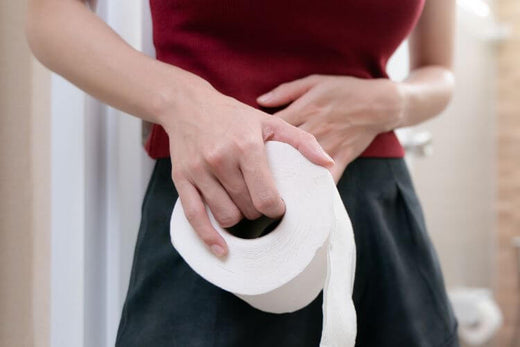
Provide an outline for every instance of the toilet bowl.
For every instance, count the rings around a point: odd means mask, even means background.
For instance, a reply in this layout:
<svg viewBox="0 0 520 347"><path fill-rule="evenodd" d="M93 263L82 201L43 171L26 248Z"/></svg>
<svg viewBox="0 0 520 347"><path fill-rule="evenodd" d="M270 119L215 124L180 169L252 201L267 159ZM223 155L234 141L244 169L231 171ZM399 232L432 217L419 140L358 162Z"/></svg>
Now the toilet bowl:
<svg viewBox="0 0 520 347"><path fill-rule="evenodd" d="M486 288L461 287L452 289L448 293L456 317L459 325L459 336L461 341L470 346L481 346L487 343L496 333L502 323L502 315L500 310L494 299L490 290Z"/></svg>

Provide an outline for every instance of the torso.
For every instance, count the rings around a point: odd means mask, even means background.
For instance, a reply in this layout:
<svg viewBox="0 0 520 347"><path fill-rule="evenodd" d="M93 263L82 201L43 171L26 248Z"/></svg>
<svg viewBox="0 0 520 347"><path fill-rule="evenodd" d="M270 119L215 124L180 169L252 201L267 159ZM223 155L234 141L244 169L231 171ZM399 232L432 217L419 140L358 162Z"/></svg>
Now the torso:
<svg viewBox="0 0 520 347"><path fill-rule="evenodd" d="M150 0L157 59L190 71L209 81L216 89L245 103L257 108L256 97L283 83L312 74L328 74L347 75L362 78L387 78L386 65L389 58L414 27L420 15L425 0L362 0L249 1L243 0ZM404 156L403 150L394 134L390 132L378 136L361 156L392 157ZM148 153L155 158L168 156L168 139L163 129L155 125L146 145ZM273 110L264 109L267 113Z"/></svg>

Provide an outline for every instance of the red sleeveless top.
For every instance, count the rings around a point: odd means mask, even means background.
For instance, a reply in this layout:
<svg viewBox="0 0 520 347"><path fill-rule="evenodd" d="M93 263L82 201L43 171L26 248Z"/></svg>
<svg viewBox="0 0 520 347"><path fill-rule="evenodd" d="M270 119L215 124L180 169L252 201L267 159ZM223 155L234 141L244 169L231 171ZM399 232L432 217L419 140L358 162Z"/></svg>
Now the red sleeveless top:
<svg viewBox="0 0 520 347"><path fill-rule="evenodd" d="M277 0L150 0L153 28L153 37L157 59L195 73L209 82L219 91L251 106L273 113L278 110L264 108L257 104L256 98L282 83L314 74L328 74L345 75L368 79L373 78L387 78L386 63L391 55L412 30L420 15L425 0ZM404 151L393 131L378 135L362 155L366 157L403 157ZM152 158L169 157L168 136L161 126L154 124L144 146Z"/></svg>

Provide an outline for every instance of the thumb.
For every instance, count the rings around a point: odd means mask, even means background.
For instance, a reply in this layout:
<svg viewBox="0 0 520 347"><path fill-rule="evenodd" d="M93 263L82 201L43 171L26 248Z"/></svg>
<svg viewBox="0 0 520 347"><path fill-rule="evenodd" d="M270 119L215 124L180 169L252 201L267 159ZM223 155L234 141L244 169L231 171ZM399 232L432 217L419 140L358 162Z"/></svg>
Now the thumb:
<svg viewBox="0 0 520 347"><path fill-rule="evenodd" d="M334 161L321 146L314 136L308 132L292 125L279 118L269 117L265 122L262 129L264 141L273 140L287 143L294 147L308 159L315 164L323 166L327 168L332 167L335 163Z"/></svg>
<svg viewBox="0 0 520 347"><path fill-rule="evenodd" d="M257 102L261 105L269 107L274 107L283 105L295 100L304 94L319 82L322 80L322 76L315 75L311 75L306 77L289 82L283 83L272 90L258 97Z"/></svg>

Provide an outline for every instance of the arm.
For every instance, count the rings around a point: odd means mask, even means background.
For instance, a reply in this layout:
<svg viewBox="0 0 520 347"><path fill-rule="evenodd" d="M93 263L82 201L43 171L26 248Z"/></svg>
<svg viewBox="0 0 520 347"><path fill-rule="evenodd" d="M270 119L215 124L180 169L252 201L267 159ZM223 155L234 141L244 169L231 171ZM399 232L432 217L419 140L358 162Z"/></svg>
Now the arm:
<svg viewBox="0 0 520 347"><path fill-rule="evenodd" d="M454 81L452 70L454 32L455 0L437 0L435 1L426 1L423 13L409 40L410 66L411 72L408 78L399 85L402 90L404 107L395 127L411 126L420 123L437 115L445 109L449 102L453 93Z"/></svg>
<svg viewBox="0 0 520 347"><path fill-rule="evenodd" d="M186 216L197 233L216 255L221 256L227 254L227 244L210 223L204 204L206 203L222 227L229 227L235 224L244 216L254 220L262 214L275 218L283 215L285 208L270 172L263 143L268 139L282 141L291 144L316 164L328 166L333 164L314 137L302 130L218 92L206 81L192 73L148 57L130 46L79 0L30 0L27 14L26 33L29 44L35 56L45 65L91 95L108 104L140 118L162 125L168 134L173 165L172 178L183 205Z"/></svg>
<svg viewBox="0 0 520 347"><path fill-rule="evenodd" d="M439 114L447 105L451 98L454 82L453 75L451 71L454 28L455 0L427 0L421 17L410 39L411 72L404 82L396 82L386 79L360 79L349 76L313 75L282 84L257 99L259 104L270 107L280 106L291 102L289 106L274 114L287 121L315 135L319 142L334 159L336 164L330 169L337 183L348 164L363 152L377 135L400 127L409 126L422 122Z"/></svg>
<svg viewBox="0 0 520 347"><path fill-rule="evenodd" d="M166 109L175 105L174 99L181 99L183 94L192 93L199 86L207 87L207 82L195 75L171 65L157 61L134 49L107 25L80 0L29 0L26 24L26 35L32 52L40 62L53 71L61 75L83 90L101 101L145 120L157 123L165 123L160 117L167 114Z"/></svg>

